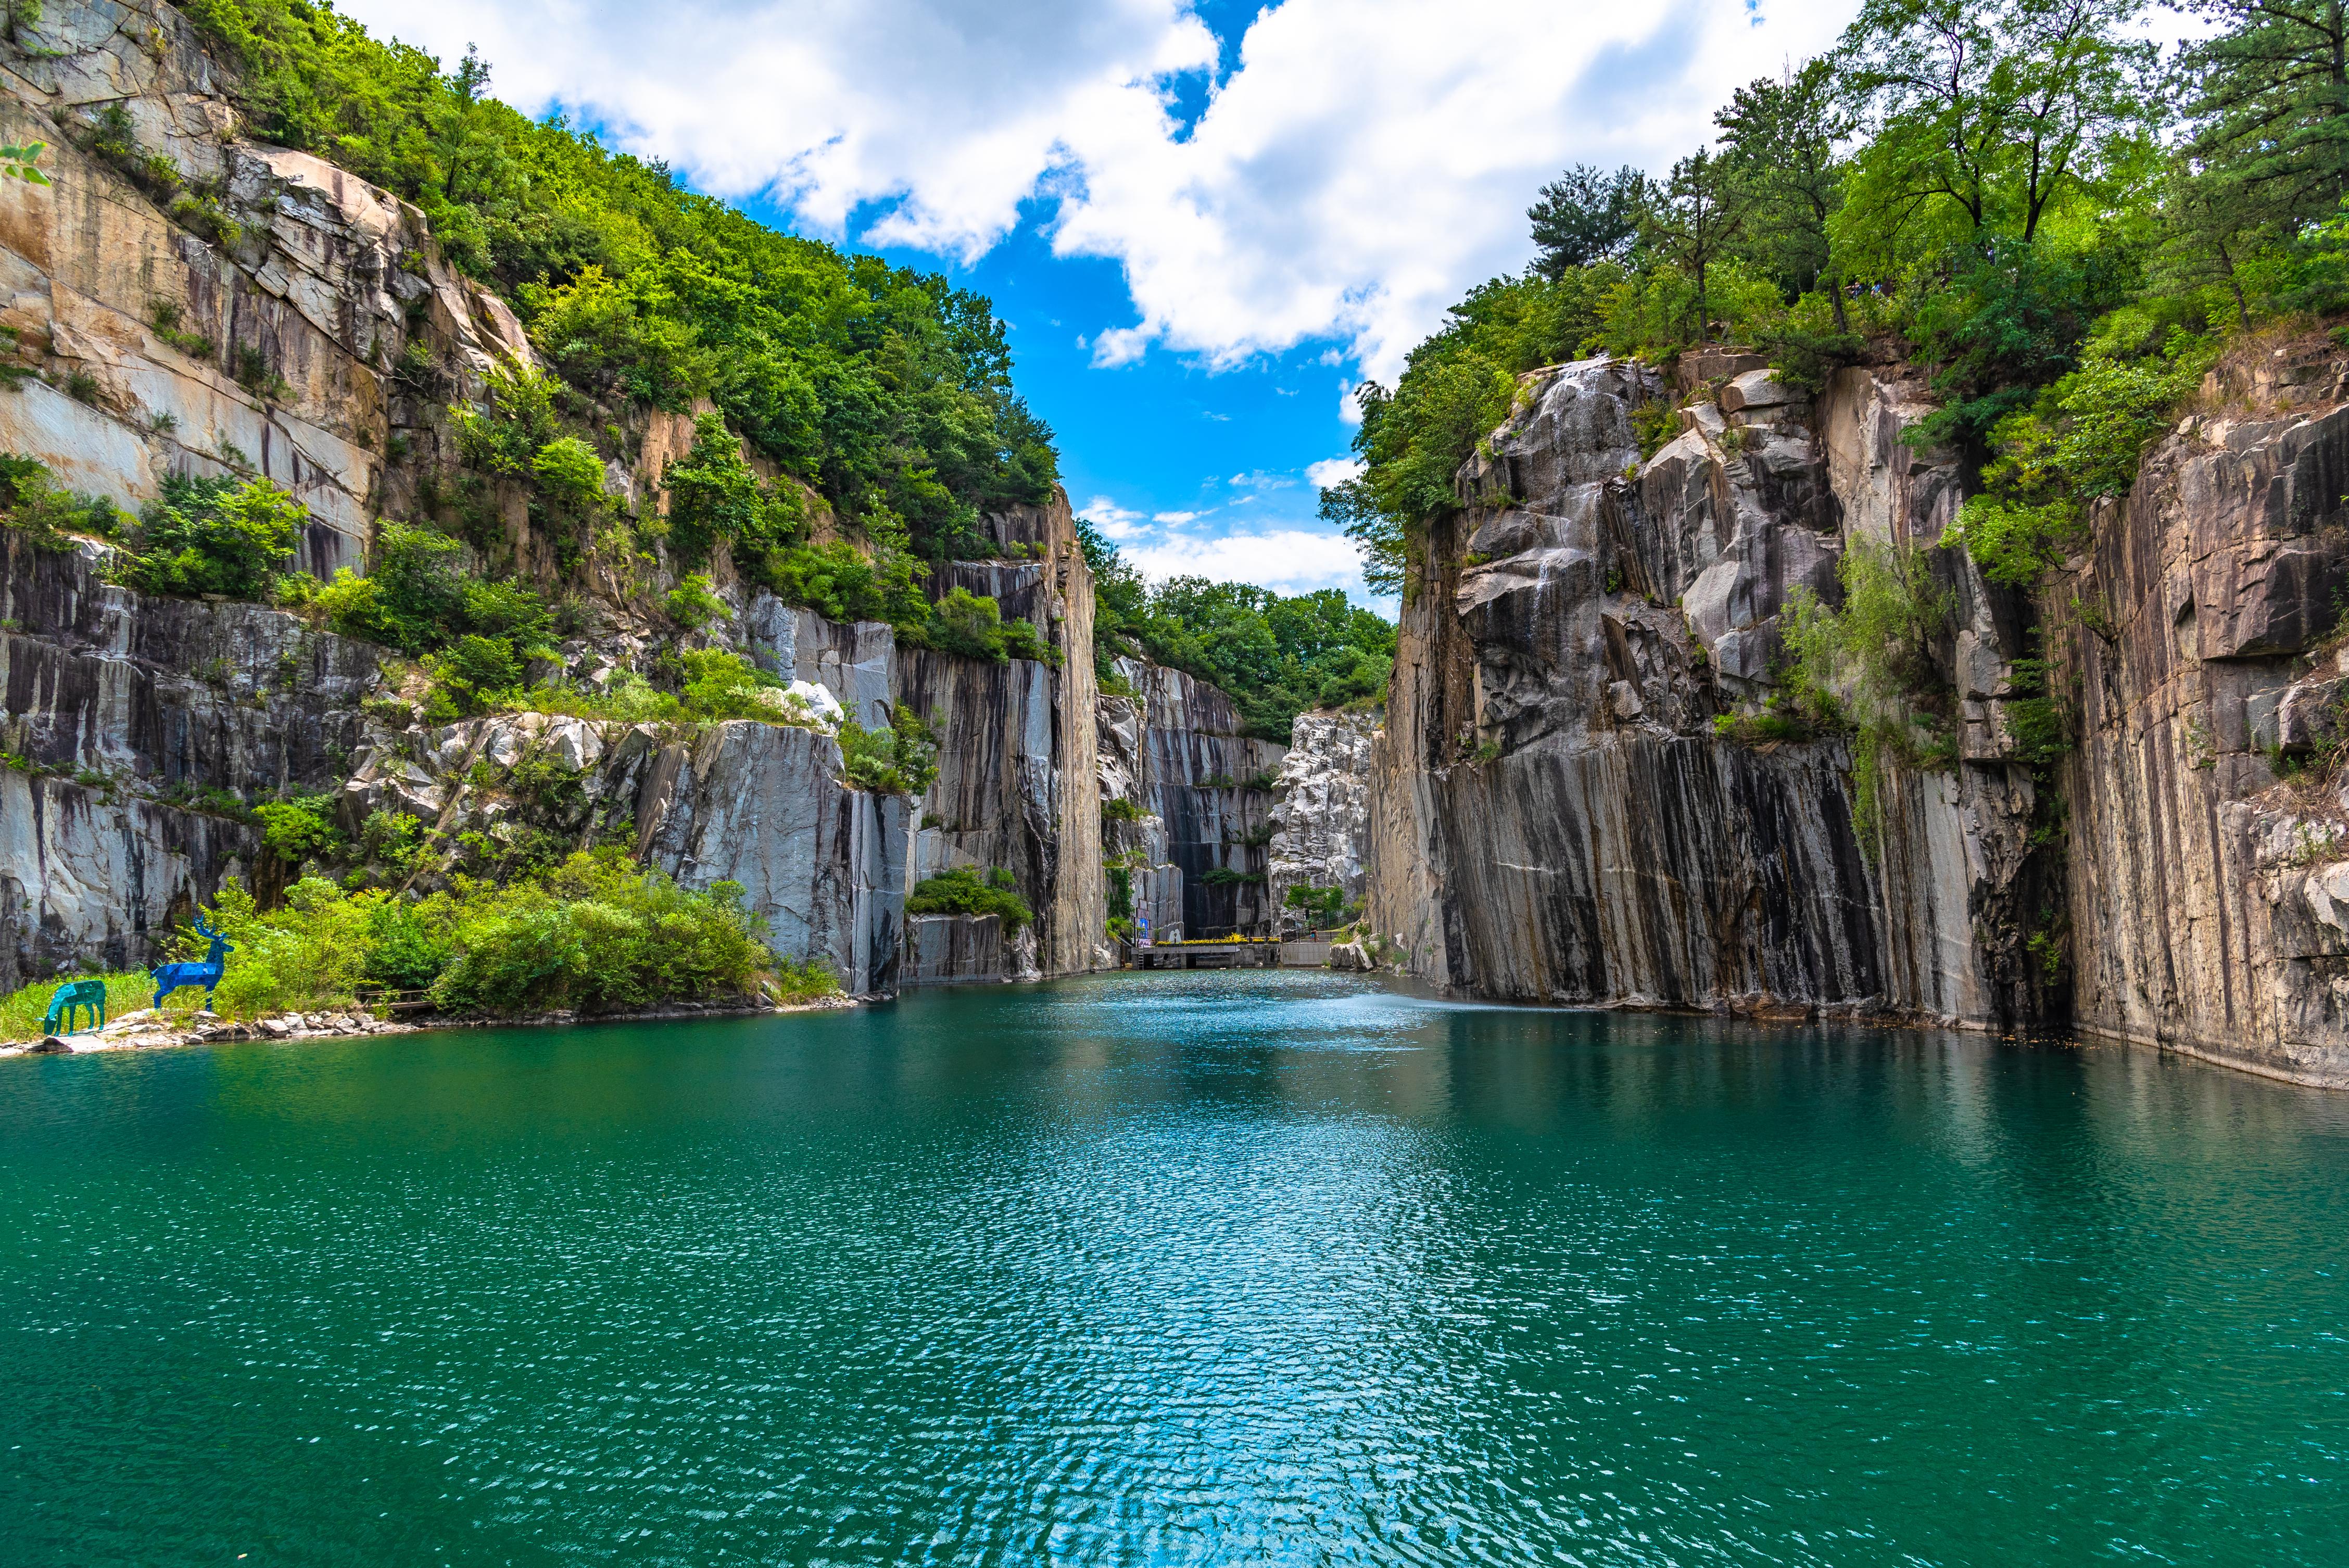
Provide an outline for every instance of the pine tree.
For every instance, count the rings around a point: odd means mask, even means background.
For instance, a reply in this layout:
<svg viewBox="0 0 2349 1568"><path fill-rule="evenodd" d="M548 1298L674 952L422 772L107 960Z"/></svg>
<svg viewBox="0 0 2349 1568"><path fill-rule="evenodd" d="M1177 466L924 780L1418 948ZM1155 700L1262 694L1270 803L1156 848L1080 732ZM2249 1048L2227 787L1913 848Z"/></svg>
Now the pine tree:
<svg viewBox="0 0 2349 1568"><path fill-rule="evenodd" d="M1572 268L1599 261L1622 259L1635 242L1649 194L1649 183L1643 172L1627 164L1609 175L1591 165L1578 164L1541 189L1538 201L1527 210L1533 237L1542 251L1536 268L1553 281Z"/></svg>
<svg viewBox="0 0 2349 1568"><path fill-rule="evenodd" d="M1677 264L1695 284L1697 340L1708 339L1712 329L1707 280L1709 270L1723 260L1744 228L1747 197L1726 161L1704 148L1674 164L1660 200L1651 202L1641 232L1659 255Z"/></svg>

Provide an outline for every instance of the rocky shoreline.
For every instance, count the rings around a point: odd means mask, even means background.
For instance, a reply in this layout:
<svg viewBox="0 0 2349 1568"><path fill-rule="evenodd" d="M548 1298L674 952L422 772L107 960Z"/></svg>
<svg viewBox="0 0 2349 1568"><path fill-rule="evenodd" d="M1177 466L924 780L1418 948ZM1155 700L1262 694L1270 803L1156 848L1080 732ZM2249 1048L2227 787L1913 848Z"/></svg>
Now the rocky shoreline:
<svg viewBox="0 0 2349 1568"><path fill-rule="evenodd" d="M182 1022L164 1018L150 1007L127 1014L98 1029L26 1042L0 1042L0 1057L66 1054L248 1042L291 1042L481 1028L628 1023L837 1010L855 1006L872 998L840 995L810 1001L778 1005L767 1003L674 1004L631 1012L585 1016L570 1011L500 1017L433 1019L419 1023L395 1022L357 1008L284 1014L245 1022L206 1014L191 1015Z"/></svg>

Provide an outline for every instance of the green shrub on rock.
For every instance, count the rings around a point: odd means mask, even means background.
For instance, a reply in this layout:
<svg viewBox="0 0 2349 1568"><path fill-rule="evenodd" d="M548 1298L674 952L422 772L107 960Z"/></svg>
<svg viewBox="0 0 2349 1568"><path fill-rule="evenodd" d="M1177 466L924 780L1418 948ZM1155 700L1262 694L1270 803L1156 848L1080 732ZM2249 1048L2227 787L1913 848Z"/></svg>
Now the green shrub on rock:
<svg viewBox="0 0 2349 1568"><path fill-rule="evenodd" d="M232 880L202 916L234 944L215 996L218 1011L237 1017L349 1005L366 985L429 992L436 1005L450 1013L500 1015L568 1007L595 1012L687 1000L750 995L775 964L733 883L694 892L612 850L575 852L546 871L500 885L460 877L449 890L419 899L379 889L346 890L320 877L304 878L288 890L283 907L262 912L247 891ZM786 964L778 972L781 991L805 996L827 976L805 965ZM179 950L200 954L203 943L186 937Z"/></svg>
<svg viewBox="0 0 2349 1568"><path fill-rule="evenodd" d="M1009 872L998 868L988 872L984 880L973 867L953 867L920 882L905 903L907 913L995 914L1000 918L1002 935L1007 941L1034 920L1033 911L1018 893L1016 881Z"/></svg>
<svg viewBox="0 0 2349 1568"><path fill-rule="evenodd" d="M0 452L0 528L24 535L39 550L60 550L69 547L69 536L77 533L111 539L119 533L123 519L112 503L101 498L73 496L54 485L46 465L32 458Z"/></svg>
<svg viewBox="0 0 2349 1568"><path fill-rule="evenodd" d="M146 592L189 596L212 593L243 601L261 601L298 549L309 514L300 502L265 480L239 480L222 477L191 479L174 475L163 480L163 496L142 509L130 547L116 565L115 576L125 584Z"/></svg>
<svg viewBox="0 0 2349 1568"><path fill-rule="evenodd" d="M919 797L937 777L936 739L928 725L910 708L901 707L893 710L891 723L869 729L852 718L842 723L837 737L843 753L845 776L853 789Z"/></svg>

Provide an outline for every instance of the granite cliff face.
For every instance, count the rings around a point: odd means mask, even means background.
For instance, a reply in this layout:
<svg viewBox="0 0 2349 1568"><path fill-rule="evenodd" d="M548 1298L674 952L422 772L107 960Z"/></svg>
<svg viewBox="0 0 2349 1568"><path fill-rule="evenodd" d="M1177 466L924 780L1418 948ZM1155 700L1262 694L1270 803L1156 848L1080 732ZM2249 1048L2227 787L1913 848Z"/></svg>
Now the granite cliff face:
<svg viewBox="0 0 2349 1568"><path fill-rule="evenodd" d="M1874 370L1847 370L1815 402L1781 387L1758 363L1718 357L1682 373L1716 383L1716 397L1682 412L1683 431L1642 463L1631 416L1666 390L1651 370L1601 359L1525 377L1518 411L1460 475L1463 509L1433 527L1422 586L1405 608L1387 725L1372 751L1369 920L1417 975L1452 990L1517 1000L1712 1007L1763 1015L1833 1012L1990 1023L2013 1013L1981 934L2013 881L1995 846L2030 816L1990 724L1954 777L1886 769L1878 844L1856 838L1850 754L1841 740L1750 744L1716 732L1715 717L1748 708L1775 685L1784 605L1796 585L1833 598L1837 561L1855 535L1931 542L1954 500L1955 484L1899 441L1906 388ZM1993 683L2010 654L1967 562L1940 551L1935 569L1951 578Z"/></svg>
<svg viewBox="0 0 2349 1568"><path fill-rule="evenodd" d="M999 600L1005 619L1024 618L1044 634L1061 659L1058 666L1025 659L999 665L923 650L903 654L894 677L895 699L921 714L941 738L939 779L922 801L912 856L916 878L958 864L1010 870L1038 917L1034 933L1022 932L1005 950L1011 974L1060 975L1106 966L1107 894L1101 872L1102 850L1092 583L1064 496L1049 508L1023 509L988 521L995 543L1041 558L1029 562L947 562L932 580L930 592L938 599L957 587ZM1034 952L1021 955L1019 944L1032 940Z"/></svg>
<svg viewBox="0 0 2349 1568"><path fill-rule="evenodd" d="M1422 588L1407 605L1388 722L1371 748L1369 890L1371 928L1413 972L1446 988L1485 996L1803 1015L1844 1013L1986 1026L2064 1024L2306 1082L2349 1086L2349 792L2341 768L2349 660L2339 628L2349 561L2349 370L2319 341L2230 359L2173 433L2148 452L2130 497L2095 512L2090 542L2033 603L1989 585L1961 552L1935 548L1963 492L1956 462L1906 438L1930 404L1912 374L1868 366L1840 370L1815 399L1789 393L1754 362L1712 355L1682 371L1715 393L1682 412L1682 432L1643 463L1630 441L1630 410L1662 389L1648 372L1599 360L1534 374L1516 415L1460 474L1462 511L1433 528ZM1920 696L1948 739L1938 766L1880 764L1872 841L1856 835L1854 760L1842 740L1743 742L1740 723L1782 680L1782 612L1797 584L1834 602L1839 557L1884 542L1917 545L1952 611L1930 654L1939 686ZM2072 750L2037 772L2023 764L2020 733L2034 635L2045 638L2047 696L2074 736Z"/></svg>
<svg viewBox="0 0 2349 1568"><path fill-rule="evenodd" d="M206 807L207 791L320 790L336 785L363 740L359 702L378 680L378 651L256 606L149 598L98 580L97 550L36 551L18 533L0 532L0 748L16 760L0 771L0 987L12 988L70 965L98 962L114 968L152 960L157 938L216 891L223 874L266 870L254 831L240 819Z"/></svg>
<svg viewBox="0 0 2349 1568"><path fill-rule="evenodd" d="M2335 353L2305 344L2212 375L2197 410L2150 452L2128 500L2096 515L2092 552L2047 596L2092 607L2058 643L2059 663L2078 702L2080 745L2064 769L2072 841L2069 871L2075 1016L2081 1028L2301 1080L2349 1088L2349 800L2321 758L2343 736L2340 703L2348 691L2338 634L2349 564L2349 382Z"/></svg>
<svg viewBox="0 0 2349 1568"><path fill-rule="evenodd" d="M58 385L31 381L0 399L0 449L43 456L63 485L132 506L156 496L166 475L263 474L302 500L314 520L305 564L322 573L357 562L384 497L408 490L442 444L448 391L473 395L501 358L532 362L526 337L502 303L449 267L418 210L312 156L247 140L211 60L178 9L159 1L51 0L0 74L0 137L51 143L49 187L0 181L0 325L16 332L16 360L53 373ZM215 192L209 238L169 216L159 196L88 147L106 109L124 114L140 157L168 159L180 183Z"/></svg>
<svg viewBox="0 0 2349 1568"><path fill-rule="evenodd" d="M1148 913L1154 938L1260 931L1273 919L1266 882L1274 789L1287 748L1245 736L1239 713L1225 692L1184 673L1139 660L1121 659L1113 666L1137 695L1099 699L1101 799L1116 816L1105 816L1104 865L1126 877L1133 907Z"/></svg>
<svg viewBox="0 0 2349 1568"><path fill-rule="evenodd" d="M1286 903L1290 888L1339 889L1347 906L1361 903L1365 888L1369 852L1369 787L1373 745L1381 717L1373 711L1301 713L1294 722L1292 742L1275 786L1276 800L1269 816L1272 832L1267 866L1268 902L1286 929L1302 928L1304 915Z"/></svg>

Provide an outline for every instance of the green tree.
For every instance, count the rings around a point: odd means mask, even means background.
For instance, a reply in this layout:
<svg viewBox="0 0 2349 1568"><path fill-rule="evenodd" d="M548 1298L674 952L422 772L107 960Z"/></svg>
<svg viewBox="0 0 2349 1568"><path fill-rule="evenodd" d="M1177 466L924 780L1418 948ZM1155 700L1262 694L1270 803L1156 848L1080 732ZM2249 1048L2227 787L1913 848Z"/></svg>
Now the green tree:
<svg viewBox="0 0 2349 1568"><path fill-rule="evenodd" d="M295 552L309 517L305 506L264 479L242 482L223 477L191 479L174 476L164 480L162 497L142 509L132 550L118 569L123 582L149 592L187 595L214 593L240 600L260 600Z"/></svg>
<svg viewBox="0 0 2349 1568"><path fill-rule="evenodd" d="M1873 133L1858 155L1847 212L1856 234L1895 235L1921 222L1963 241L1987 229L2033 240L2052 206L2068 192L2095 182L2143 139L2147 113L2140 88L2155 57L2152 46L2123 33L2143 5L2136 0L1868 0L1839 46L1846 88Z"/></svg>
<svg viewBox="0 0 2349 1568"><path fill-rule="evenodd" d="M1751 200L1727 161L1703 148L1674 164L1660 199L1651 203L1643 221L1643 235L1658 255L1678 266L1694 283L1695 339L1702 343L1711 335L1712 317L1708 285L1711 270L1723 259L1743 231Z"/></svg>
<svg viewBox="0 0 2349 1568"><path fill-rule="evenodd" d="M1551 280L1595 262L1621 260L1629 253L1640 233L1640 220L1649 200L1649 183L1643 172L1628 163L1609 175L1591 164L1576 164L1541 189L1537 201L1526 211L1534 241L1542 249L1535 269Z"/></svg>
<svg viewBox="0 0 2349 1568"><path fill-rule="evenodd" d="M1837 149L1857 128L1829 59L1815 58L1780 80L1763 77L1735 90L1732 102L1714 116L1723 135L1723 157L1749 198L1746 252L1775 277L1791 296L1825 285L1838 332L1850 330L1829 236L1830 221L1842 206L1844 169Z"/></svg>
<svg viewBox="0 0 2349 1568"><path fill-rule="evenodd" d="M2349 13L2340 0L2186 0L2186 7L2220 28L2215 35L2185 46L2178 61L2178 81L2191 93L2191 152L2206 179L2220 188L2208 196L2214 211L2239 213L2250 207L2286 222L2330 214L2349 193Z"/></svg>

